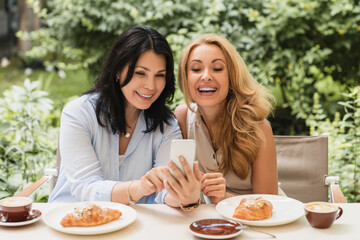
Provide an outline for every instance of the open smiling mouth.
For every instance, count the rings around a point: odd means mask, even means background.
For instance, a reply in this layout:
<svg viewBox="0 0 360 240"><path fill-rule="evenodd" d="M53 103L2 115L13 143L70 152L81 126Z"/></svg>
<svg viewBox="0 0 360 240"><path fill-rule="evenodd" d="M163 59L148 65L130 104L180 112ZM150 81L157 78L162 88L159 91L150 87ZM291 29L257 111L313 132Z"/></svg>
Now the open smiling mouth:
<svg viewBox="0 0 360 240"><path fill-rule="evenodd" d="M216 89L218 88L198 88L198 90L200 93L209 94L213 93L218 90Z"/></svg>
<svg viewBox="0 0 360 240"><path fill-rule="evenodd" d="M148 95L144 94L142 94L136 91L136 93L140 96L148 99L152 97L154 95L152 94Z"/></svg>

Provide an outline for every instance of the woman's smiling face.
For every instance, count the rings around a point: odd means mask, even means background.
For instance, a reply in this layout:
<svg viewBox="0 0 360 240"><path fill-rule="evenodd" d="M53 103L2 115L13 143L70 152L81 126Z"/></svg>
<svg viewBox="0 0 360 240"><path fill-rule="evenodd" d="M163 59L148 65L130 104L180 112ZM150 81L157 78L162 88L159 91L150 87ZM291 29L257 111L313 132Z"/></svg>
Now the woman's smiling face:
<svg viewBox="0 0 360 240"><path fill-rule="evenodd" d="M229 90L229 76L225 57L223 51L216 44L204 44L193 48L189 55L187 66L187 75L189 92L193 101L197 103L198 106L202 108L213 107L220 108L224 107Z"/></svg>
<svg viewBox="0 0 360 240"><path fill-rule="evenodd" d="M135 67L133 75L131 79L127 85L121 88L126 100L126 108L133 107L137 109L142 110L148 109L151 105L160 95L165 87L166 81L166 61L164 56L157 54L150 50L140 55ZM128 70L128 64L117 76L121 83L124 81Z"/></svg>

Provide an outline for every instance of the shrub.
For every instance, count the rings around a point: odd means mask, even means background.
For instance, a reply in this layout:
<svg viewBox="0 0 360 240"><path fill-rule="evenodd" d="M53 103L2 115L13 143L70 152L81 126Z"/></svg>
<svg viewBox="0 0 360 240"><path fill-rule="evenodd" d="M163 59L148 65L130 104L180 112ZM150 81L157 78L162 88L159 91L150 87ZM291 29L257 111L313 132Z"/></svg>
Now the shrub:
<svg viewBox="0 0 360 240"><path fill-rule="evenodd" d="M4 197L11 196L29 184L40 178L43 174L43 170L47 167L54 167L55 164L58 129L51 126L52 118L51 112L53 103L47 96L47 92L36 90L39 86L40 82L36 81L32 82L26 78L24 83L24 87L14 86L9 90L3 92L4 97L0 99L0 195L0 199Z"/></svg>
<svg viewBox="0 0 360 240"><path fill-rule="evenodd" d="M41 0L28 0L42 19L43 27L39 31L31 33L18 33L22 38L34 40L34 46L26 55L45 60L47 64L52 64L62 68L89 68L96 73L103 61L105 55L114 38L126 29L135 25L143 25L153 27L166 36L174 52L176 63L183 47L196 35L207 32L218 33L228 38L235 46L246 61L252 74L263 84L278 87L278 105L275 118L272 120L275 133L290 134L305 134L309 132L304 123L313 105L312 95L317 91L323 103L325 114L332 118L336 112L343 110L335 103L342 98L336 93L345 86L354 88L360 75L359 68L360 45L357 43L360 35L360 7L359 0L300 0L222 0L204 1L188 0L180 1L158 0L149 1L135 0L47 0L45 6L39 7ZM183 99L179 93L176 98L176 103ZM283 119L291 119L284 124Z"/></svg>
<svg viewBox="0 0 360 240"><path fill-rule="evenodd" d="M328 135L329 145L329 175L339 176L341 189L349 202L360 202L360 87L351 89L350 93L344 94L346 101L338 102L344 109L345 114L341 117L339 113L335 114L335 118L332 122L327 118L323 111L318 94L314 94L314 102L313 111L308 120L307 123L311 131L311 135L319 135L323 134Z"/></svg>

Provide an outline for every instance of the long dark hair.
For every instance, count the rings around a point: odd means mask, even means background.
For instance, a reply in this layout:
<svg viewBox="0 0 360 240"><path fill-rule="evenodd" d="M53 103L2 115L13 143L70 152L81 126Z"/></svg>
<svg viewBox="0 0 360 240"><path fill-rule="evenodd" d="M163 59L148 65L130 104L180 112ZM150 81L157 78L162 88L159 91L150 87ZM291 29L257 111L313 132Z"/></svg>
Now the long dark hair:
<svg viewBox="0 0 360 240"><path fill-rule="evenodd" d="M115 42L108 56L102 71L96 81L95 86L84 94L98 93L99 95L96 104L96 114L98 123L102 126L110 129L114 134L117 132L126 134L125 102L125 98L121 90L121 88L127 85L130 81L134 73L134 69L140 55L146 51L151 50L164 56L166 60L166 82L165 87L161 94L158 98L148 109L144 110L146 123L146 132L155 131L158 126L163 133L164 128L164 124L169 124L169 120L173 117L171 110L166 106L166 102L171 103L173 99L175 88L174 65L173 56L169 44L163 36L155 30L147 27L132 27L121 34ZM117 81L116 74L122 71L127 64L130 64L124 82L120 85Z"/></svg>

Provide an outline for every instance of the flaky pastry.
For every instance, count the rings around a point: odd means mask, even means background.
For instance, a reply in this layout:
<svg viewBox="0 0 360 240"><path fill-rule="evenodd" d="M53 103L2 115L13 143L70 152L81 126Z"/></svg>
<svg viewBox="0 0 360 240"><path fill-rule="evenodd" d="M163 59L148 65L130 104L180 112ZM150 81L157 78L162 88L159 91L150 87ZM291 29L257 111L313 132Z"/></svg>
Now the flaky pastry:
<svg viewBox="0 0 360 240"><path fill-rule="evenodd" d="M240 203L238 207L235 210L233 217L235 218L247 220L261 220L270 218L272 215L272 211L273 207L270 201L266 200L261 197L256 197L258 198L243 198Z"/></svg>
<svg viewBox="0 0 360 240"><path fill-rule="evenodd" d="M81 209L75 207L74 212L68 214L61 220L60 224L65 227L88 227L100 225L110 222L117 219L122 215L121 211L115 209L107 208L101 208L99 205L91 204Z"/></svg>

